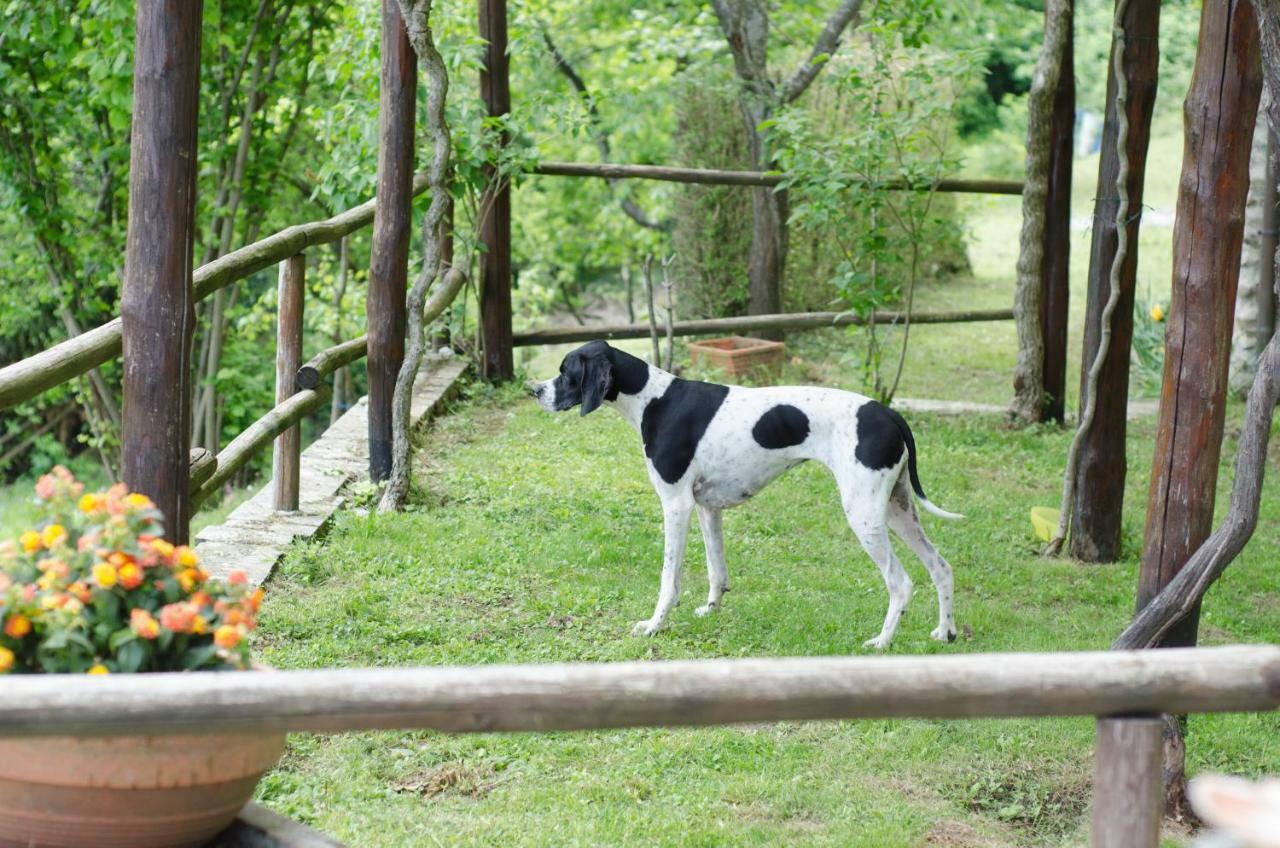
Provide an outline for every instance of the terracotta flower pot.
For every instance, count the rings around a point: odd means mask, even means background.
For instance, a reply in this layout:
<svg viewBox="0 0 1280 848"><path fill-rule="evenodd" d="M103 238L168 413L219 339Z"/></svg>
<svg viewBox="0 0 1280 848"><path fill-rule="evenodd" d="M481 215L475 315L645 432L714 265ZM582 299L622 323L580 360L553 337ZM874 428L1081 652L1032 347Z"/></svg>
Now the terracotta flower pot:
<svg viewBox="0 0 1280 848"><path fill-rule="evenodd" d="M233 821L251 796L260 776L275 765L283 752L284 734L236 734L176 735L99 738L29 738L0 740L0 848L32 848L38 846L118 848L174 848L204 845Z"/></svg>
<svg viewBox="0 0 1280 848"><path fill-rule="evenodd" d="M758 375L775 376L780 369L785 355L784 343L739 336L731 336L687 343L691 361L695 364L706 364L721 369L731 376L737 377L754 372Z"/></svg>

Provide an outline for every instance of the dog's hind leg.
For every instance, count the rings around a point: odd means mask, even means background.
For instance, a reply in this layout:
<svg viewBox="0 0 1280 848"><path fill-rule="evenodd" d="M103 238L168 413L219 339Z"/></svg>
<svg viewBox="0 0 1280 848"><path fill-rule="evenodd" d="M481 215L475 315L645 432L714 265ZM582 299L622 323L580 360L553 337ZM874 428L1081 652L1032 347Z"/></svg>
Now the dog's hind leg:
<svg viewBox="0 0 1280 848"><path fill-rule="evenodd" d="M635 623L631 635L651 635L663 626L671 610L678 602L680 590L680 579L693 505L692 496L679 496L663 500L664 522L664 558L659 599L652 617L648 620Z"/></svg>
<svg viewBox="0 0 1280 848"><path fill-rule="evenodd" d="M723 594L729 590L727 568L724 551L722 527L722 510L698 505L697 510L705 547L709 586L707 604L695 609L695 615L702 617L719 608Z"/></svg>
<svg viewBox="0 0 1280 848"><path fill-rule="evenodd" d="M953 597L954 583L952 569L926 536L906 481L900 478L894 489L888 506L887 519L890 527L920 559L926 568L937 591L939 610L939 625L930 635L936 640L950 642L956 639L956 629L953 617Z"/></svg>
<svg viewBox="0 0 1280 848"><path fill-rule="evenodd" d="M884 519L888 497L887 485L884 477L856 473L837 477L841 492L842 504L851 528L870 557L880 570L889 594L889 604L881 632L875 637L865 642L863 646L880 650L886 648L892 641L902 615L912 595L913 587L912 582L894 553Z"/></svg>

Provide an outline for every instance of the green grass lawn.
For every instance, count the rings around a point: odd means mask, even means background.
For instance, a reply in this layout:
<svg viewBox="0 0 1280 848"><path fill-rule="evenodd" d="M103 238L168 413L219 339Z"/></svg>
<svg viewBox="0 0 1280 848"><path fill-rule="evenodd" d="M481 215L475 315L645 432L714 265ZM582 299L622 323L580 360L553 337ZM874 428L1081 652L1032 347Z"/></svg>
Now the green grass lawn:
<svg viewBox="0 0 1280 848"><path fill-rule="evenodd" d="M706 589L700 536L692 533L682 599L667 629L652 639L630 637L630 624L649 615L658 589L662 539L659 506L645 475L638 437L613 413L551 416L511 393L477 390L477 398L437 424L422 446L416 502L407 515L342 514L327 542L295 548L270 584L257 645L268 663L281 668L852 654L879 629L887 598L881 579L845 524L829 474L817 465L801 466L724 519L732 588L721 613L700 620L692 615ZM722 728L453 737L423 732L293 736L285 760L259 787L260 800L357 846L486 845L1077 845L1086 841L1093 721L1082 720L882 721L764 725ZM1131 616L1154 419L1136 423L1130 448L1124 562L1100 567L1038 557L1026 513L1031 505L1056 503L1067 434L1051 429L1009 430L998 419L913 416L925 488L938 504L969 516L956 524L926 518L928 532L956 569L959 642L948 646L928 639L937 608L922 565L899 549L918 590L891 650L899 654L1104 649ZM1279 498L1266 498L1256 538L1208 598L1201 630L1203 643L1280 641ZM1190 727L1190 767L1256 774L1280 765L1280 716L1193 716Z"/></svg>

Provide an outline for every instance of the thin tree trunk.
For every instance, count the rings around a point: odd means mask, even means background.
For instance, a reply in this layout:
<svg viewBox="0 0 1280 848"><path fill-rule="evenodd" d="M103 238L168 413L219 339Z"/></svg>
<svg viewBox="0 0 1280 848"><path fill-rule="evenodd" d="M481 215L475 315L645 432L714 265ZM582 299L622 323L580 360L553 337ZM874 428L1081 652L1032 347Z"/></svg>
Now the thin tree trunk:
<svg viewBox="0 0 1280 848"><path fill-rule="evenodd" d="M1014 375L1014 397L1010 412L1015 419L1026 422L1042 421L1046 410L1043 366L1044 342L1041 323L1041 309L1046 222L1046 205L1048 194L1054 100L1063 68L1062 63L1070 35L1071 0L1047 0L1045 7L1045 36L1028 99L1028 123L1020 250L1018 262L1014 309L1019 339L1019 349Z"/></svg>

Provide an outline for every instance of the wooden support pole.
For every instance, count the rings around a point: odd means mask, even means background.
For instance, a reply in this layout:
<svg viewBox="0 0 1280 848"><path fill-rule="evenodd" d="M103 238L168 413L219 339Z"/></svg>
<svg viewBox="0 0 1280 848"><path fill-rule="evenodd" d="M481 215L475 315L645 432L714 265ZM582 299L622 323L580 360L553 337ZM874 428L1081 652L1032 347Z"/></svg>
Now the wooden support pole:
<svg viewBox="0 0 1280 848"><path fill-rule="evenodd" d="M1277 206L1278 200L1277 182L1280 178L1280 147L1275 136L1268 131L1267 158L1265 173L1265 190L1263 204L1262 236L1260 244L1260 275L1258 291L1258 338L1266 339L1275 332L1277 317L1277 294L1275 286L1275 270L1274 259L1280 239L1280 210Z"/></svg>
<svg viewBox="0 0 1280 848"><path fill-rule="evenodd" d="M487 187L482 200L479 241L485 246L480 260L481 266L479 294L483 347L481 374L486 379L496 381L510 380L514 374L512 335L511 203L508 181L490 166L486 171ZM479 35L487 42L480 74L480 89L490 117L500 118L510 113L509 66L507 51L507 0L479 0ZM507 139L504 132L499 143L506 145Z"/></svg>
<svg viewBox="0 0 1280 848"><path fill-rule="evenodd" d="M123 478L129 488L149 496L164 516L165 536L176 544L189 541L189 453L192 388L192 342L195 317L192 278L195 205L202 0L138 0L135 23L134 106L131 134L130 195L124 282L121 307L124 368Z"/></svg>
<svg viewBox="0 0 1280 848"><path fill-rule="evenodd" d="M1114 51L1121 50L1127 92L1125 110L1128 126L1124 152L1129 167L1126 185L1131 213L1126 232L1126 253L1118 275L1121 293L1110 322L1111 332L1107 357L1098 377L1093 423L1081 442L1075 478L1069 551L1075 558L1092 562L1112 562L1119 554L1126 462L1127 406L1140 221L1152 111L1157 91L1159 55L1158 44L1160 0L1127 0L1123 19L1124 41L1113 41L1108 77L1106 107L1093 218L1081 376L1081 396L1099 346L1102 311L1109 297L1112 267L1118 246L1116 216L1119 200L1116 188L1119 166Z"/></svg>
<svg viewBox="0 0 1280 848"><path fill-rule="evenodd" d="M301 362L303 329L305 278L305 255L298 254L279 264L275 401L277 406L287 400L297 392L296 376ZM280 434L275 441L273 459L274 508L278 511L296 511L299 504L300 488L301 424L297 423Z"/></svg>
<svg viewBox="0 0 1280 848"><path fill-rule="evenodd" d="M1096 739L1091 848L1155 848L1159 845L1163 806L1162 773L1162 719L1154 716L1100 717L1096 725Z"/></svg>
<svg viewBox="0 0 1280 848"><path fill-rule="evenodd" d="M1045 396L1044 420L1062 424L1065 419L1065 396L1068 330L1070 227L1074 121L1075 117L1074 30L1073 19L1066 24L1067 34L1062 46L1061 69L1053 100L1049 147L1048 188L1045 204L1044 252L1040 271L1043 289L1040 306L1040 315L1043 344L1043 381ZM1073 9L1068 7L1067 14L1073 17Z"/></svg>
<svg viewBox="0 0 1280 848"><path fill-rule="evenodd" d="M1211 532L1224 421L1229 357L1249 175L1248 162L1261 84L1257 23L1249 0L1209 0L1204 4L1195 66L1185 105L1185 148L1174 235L1172 297L1168 319L1164 376L1136 605L1140 610L1168 584ZM1162 645L1180 646L1196 644L1198 608L1168 633Z"/></svg>
<svg viewBox="0 0 1280 848"><path fill-rule="evenodd" d="M376 482L386 480L391 470L393 400L395 383L404 358L406 325L406 303L409 245L412 226L412 196L417 75L417 61L402 18L398 0L382 0L382 11L379 143L375 216L366 313L368 343L368 414L370 478Z"/></svg>

